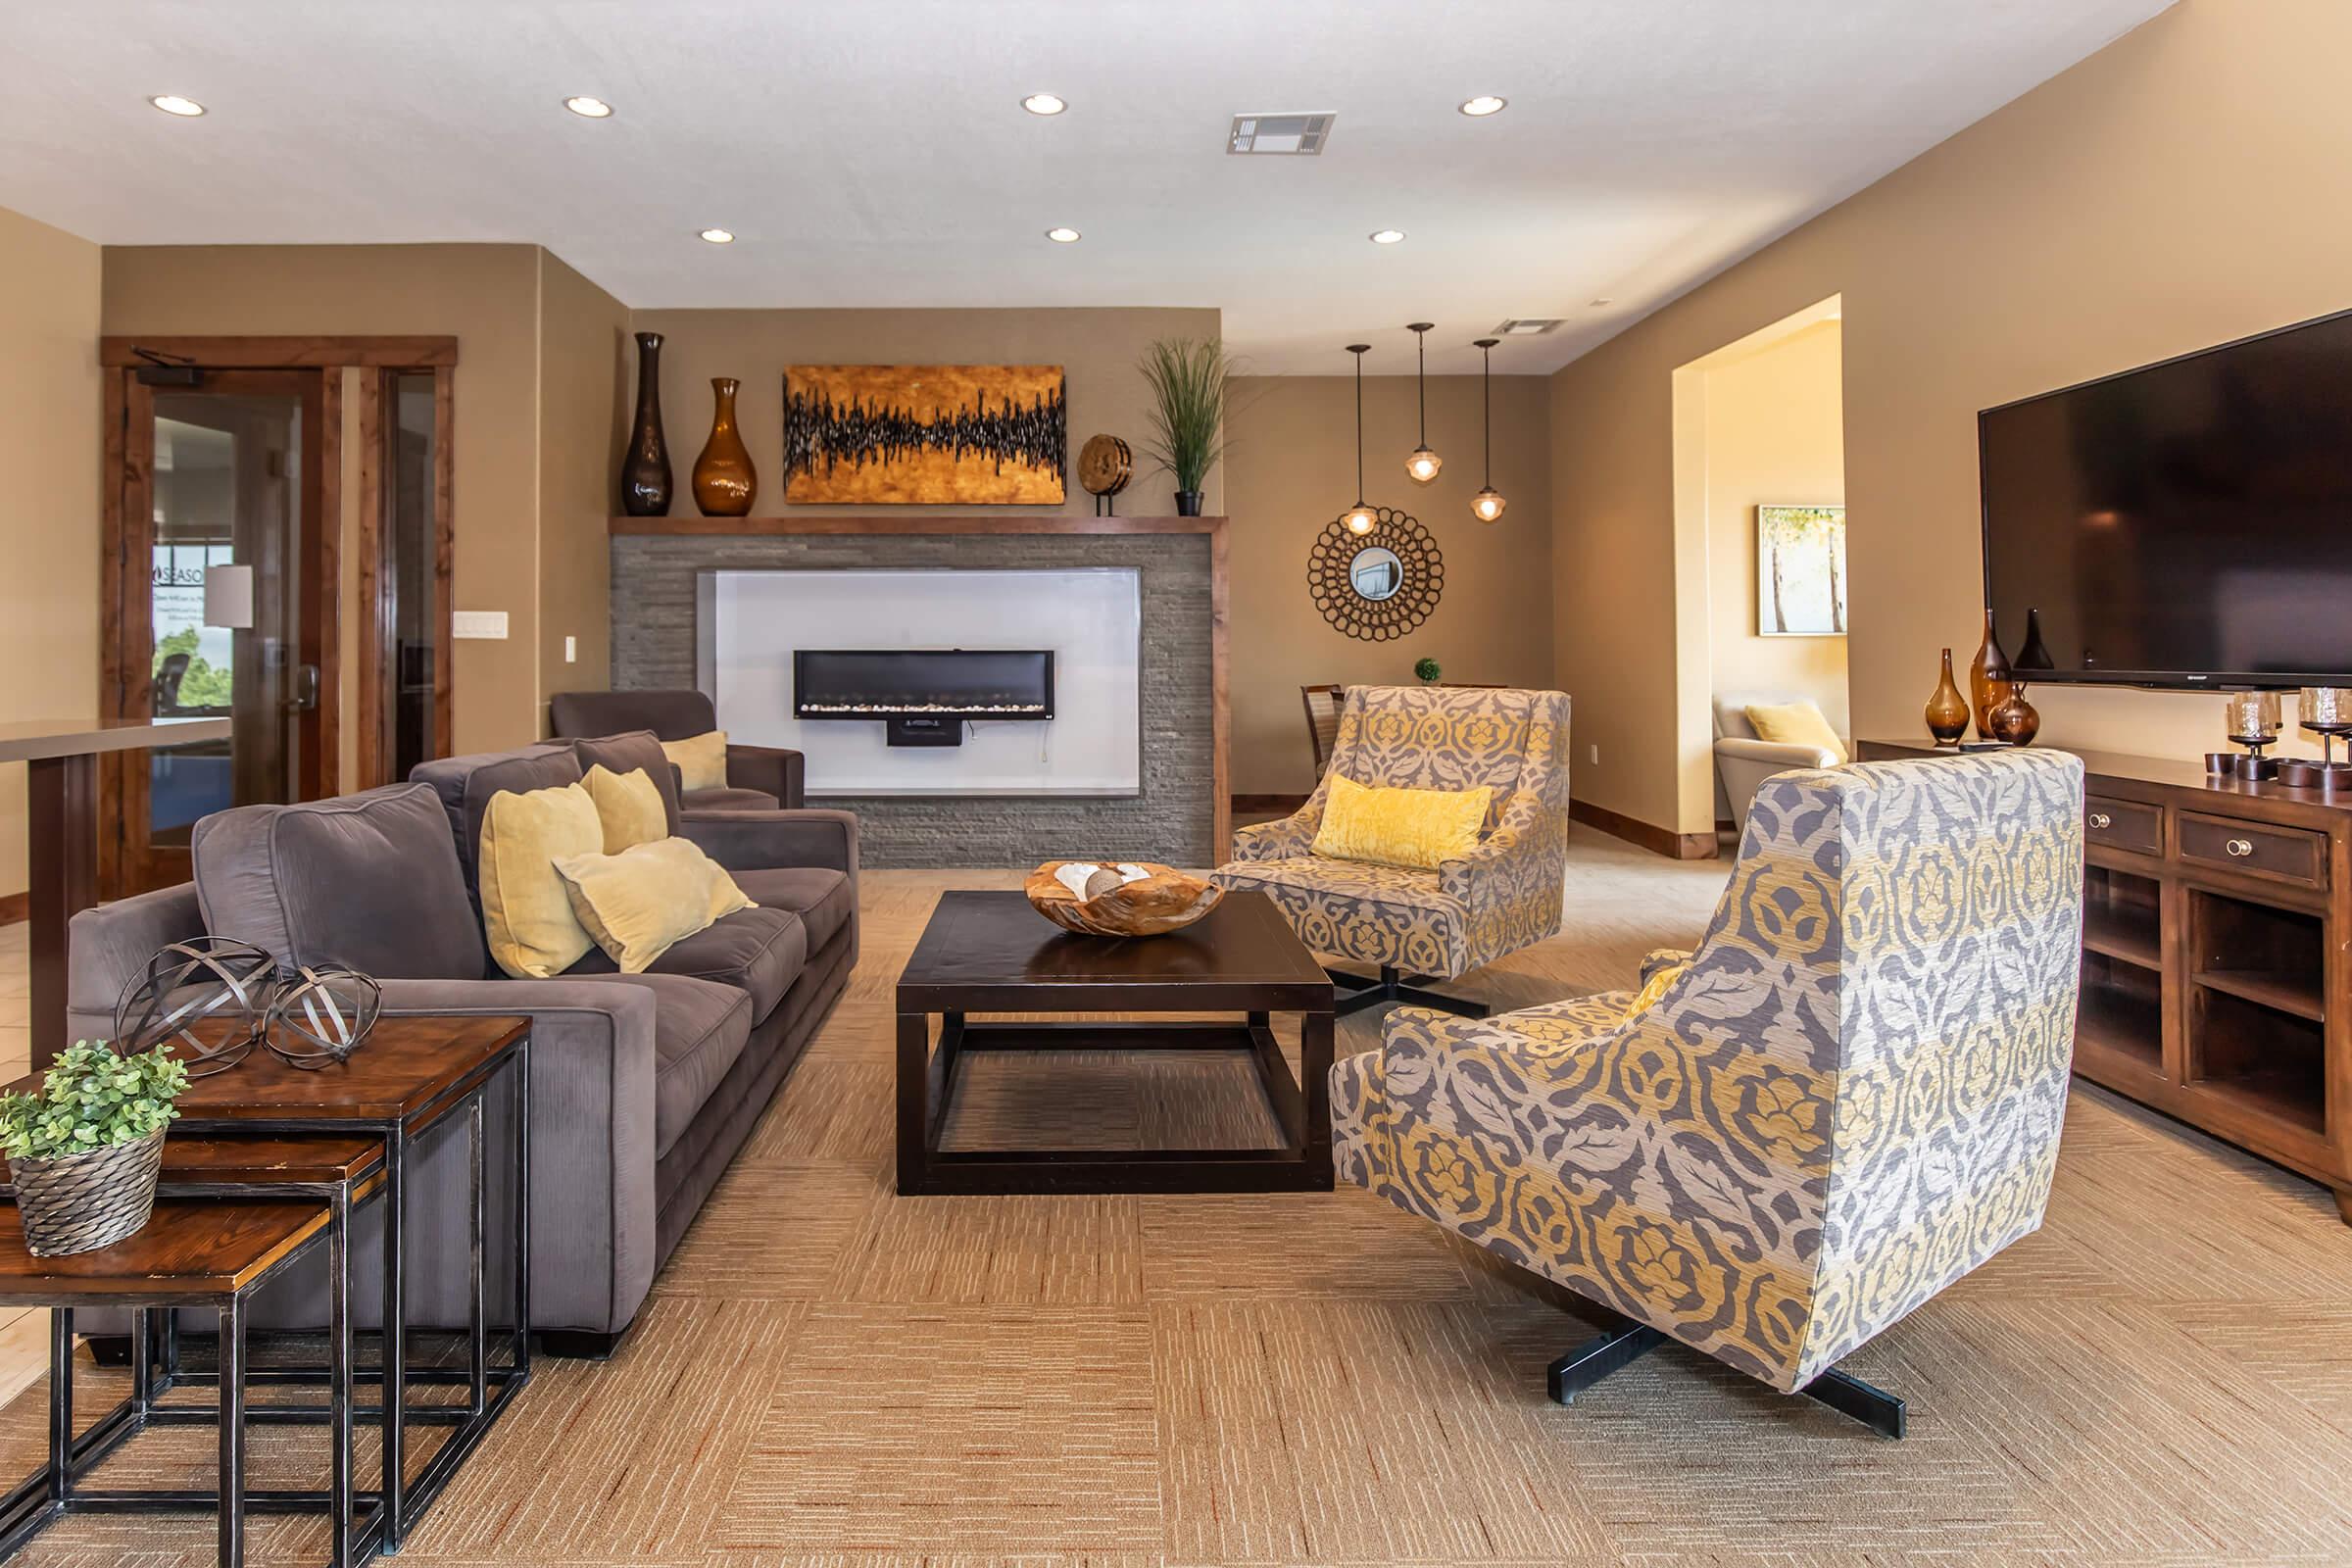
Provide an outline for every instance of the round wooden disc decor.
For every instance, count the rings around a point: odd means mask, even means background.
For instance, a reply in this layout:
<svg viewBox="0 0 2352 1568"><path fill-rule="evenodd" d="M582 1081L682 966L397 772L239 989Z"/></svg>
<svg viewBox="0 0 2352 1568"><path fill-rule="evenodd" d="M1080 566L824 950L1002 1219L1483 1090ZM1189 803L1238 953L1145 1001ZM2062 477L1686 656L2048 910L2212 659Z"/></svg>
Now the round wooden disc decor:
<svg viewBox="0 0 2352 1568"><path fill-rule="evenodd" d="M1133 467L1132 453L1127 443L1118 437L1106 434L1096 434L1086 441L1079 454L1077 472L1082 487L1090 493L1100 496L1119 494L1132 479Z"/></svg>
<svg viewBox="0 0 2352 1568"><path fill-rule="evenodd" d="M1319 533L1310 551L1307 575L1310 594L1323 618L1350 637L1370 641L1396 640L1418 628L1435 610L1442 594L1445 573L1442 555L1433 537L1414 517L1389 507L1374 508L1379 522L1368 535L1350 534L1342 518L1336 518ZM1394 555L1395 566L1386 576L1394 584L1383 598L1368 597L1358 586L1353 572L1359 555L1378 547Z"/></svg>

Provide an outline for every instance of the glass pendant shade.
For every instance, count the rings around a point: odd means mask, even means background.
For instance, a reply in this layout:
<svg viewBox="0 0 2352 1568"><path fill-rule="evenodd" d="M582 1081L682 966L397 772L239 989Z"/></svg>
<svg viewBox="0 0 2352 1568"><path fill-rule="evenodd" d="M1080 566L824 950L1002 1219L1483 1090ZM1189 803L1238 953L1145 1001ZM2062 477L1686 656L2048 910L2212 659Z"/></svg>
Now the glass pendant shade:
<svg viewBox="0 0 2352 1568"><path fill-rule="evenodd" d="M1343 519L1345 527L1352 534L1360 537L1373 531L1377 524L1377 516L1373 509L1360 503L1346 514Z"/></svg>
<svg viewBox="0 0 2352 1568"><path fill-rule="evenodd" d="M1409 323L1407 329L1415 332L1417 344L1417 395L1419 406L1420 434L1418 444L1406 462L1406 475L1416 484L1427 485L1435 480L1443 467L1443 460L1429 445L1426 438L1426 385L1425 335L1434 322Z"/></svg>
<svg viewBox="0 0 2352 1568"><path fill-rule="evenodd" d="M1358 500L1342 515L1341 522L1351 535L1361 537L1372 532L1378 524L1378 512L1364 500L1363 471L1362 374L1363 355L1369 351L1369 344L1353 344L1347 346L1355 363L1355 415L1356 467L1358 482Z"/></svg>
<svg viewBox="0 0 2352 1568"><path fill-rule="evenodd" d="M1491 337L1475 341L1482 351L1482 400L1484 407L1484 426L1486 478L1471 504L1474 515L1483 523L1494 523L1503 515L1507 505L1504 497L1493 487L1491 480L1492 443L1491 350L1500 340Z"/></svg>
<svg viewBox="0 0 2352 1568"><path fill-rule="evenodd" d="M1489 485L1480 490L1473 499L1472 508L1474 514L1481 522L1493 523L1501 517L1507 506L1506 499Z"/></svg>
<svg viewBox="0 0 2352 1568"><path fill-rule="evenodd" d="M1442 469L1444 460L1432 450L1425 446L1416 449L1408 459L1406 470L1408 475L1414 482L1425 485L1433 482Z"/></svg>

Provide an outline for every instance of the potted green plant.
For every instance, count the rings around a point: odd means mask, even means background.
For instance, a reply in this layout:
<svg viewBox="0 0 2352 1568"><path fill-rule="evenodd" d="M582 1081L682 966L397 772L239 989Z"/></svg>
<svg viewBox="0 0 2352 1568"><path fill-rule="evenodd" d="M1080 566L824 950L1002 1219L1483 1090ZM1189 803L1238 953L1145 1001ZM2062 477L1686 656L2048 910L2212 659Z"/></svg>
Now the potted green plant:
<svg viewBox="0 0 2352 1568"><path fill-rule="evenodd" d="M1223 437L1228 380L1240 370L1213 340L1193 338L1167 338L1152 342L1138 365L1152 392L1151 437L1145 444L1146 454L1177 480L1176 502L1179 515L1200 515L1204 479L1227 445Z"/></svg>
<svg viewBox="0 0 2352 1568"><path fill-rule="evenodd" d="M1414 672L1419 679L1426 684L1435 684L1441 679L1442 671L1439 662L1433 658L1423 657L1417 661L1414 666Z"/></svg>
<svg viewBox="0 0 2352 1568"><path fill-rule="evenodd" d="M177 1113L174 1102L188 1081L186 1067L159 1048L133 1056L120 1055L105 1043L79 1042L62 1053L45 1072L40 1092L0 1095L0 1153L5 1153L17 1196L26 1247L34 1255L55 1256L101 1249L143 1228L151 1214L166 1129Z"/></svg>

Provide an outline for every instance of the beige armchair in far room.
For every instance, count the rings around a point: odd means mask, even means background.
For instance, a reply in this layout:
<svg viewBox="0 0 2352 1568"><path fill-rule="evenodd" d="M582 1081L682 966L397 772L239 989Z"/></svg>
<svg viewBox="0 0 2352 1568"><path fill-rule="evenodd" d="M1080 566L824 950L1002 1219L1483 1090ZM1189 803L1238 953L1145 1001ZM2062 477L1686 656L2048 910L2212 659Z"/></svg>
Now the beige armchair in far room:
<svg viewBox="0 0 2352 1568"><path fill-rule="evenodd" d="M1811 701L1782 693L1728 693L1714 697L1714 756L1736 830L1743 830L1754 794L1768 777L1791 769L1843 765L1851 757L1850 739L1839 736ZM1764 707L1807 709L1818 722L1818 736L1766 740L1749 718L1750 708Z"/></svg>

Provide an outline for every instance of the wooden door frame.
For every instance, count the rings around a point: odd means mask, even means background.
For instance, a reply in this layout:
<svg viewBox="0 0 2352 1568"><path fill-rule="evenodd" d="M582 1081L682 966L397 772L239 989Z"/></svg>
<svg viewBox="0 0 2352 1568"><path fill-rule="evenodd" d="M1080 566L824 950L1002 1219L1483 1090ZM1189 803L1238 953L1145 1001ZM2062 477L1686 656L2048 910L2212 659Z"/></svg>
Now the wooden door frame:
<svg viewBox="0 0 2352 1568"><path fill-rule="evenodd" d="M449 756L452 744L454 649L452 588L454 573L454 364L388 366L367 367L359 381L358 524L354 547L358 564L357 668L357 788L391 783L397 749L395 690L398 676L389 656L396 640L397 584L389 554L396 542L387 523L398 418L389 416L400 374L431 372L434 382L434 466L431 488L435 612L434 627L433 756Z"/></svg>

